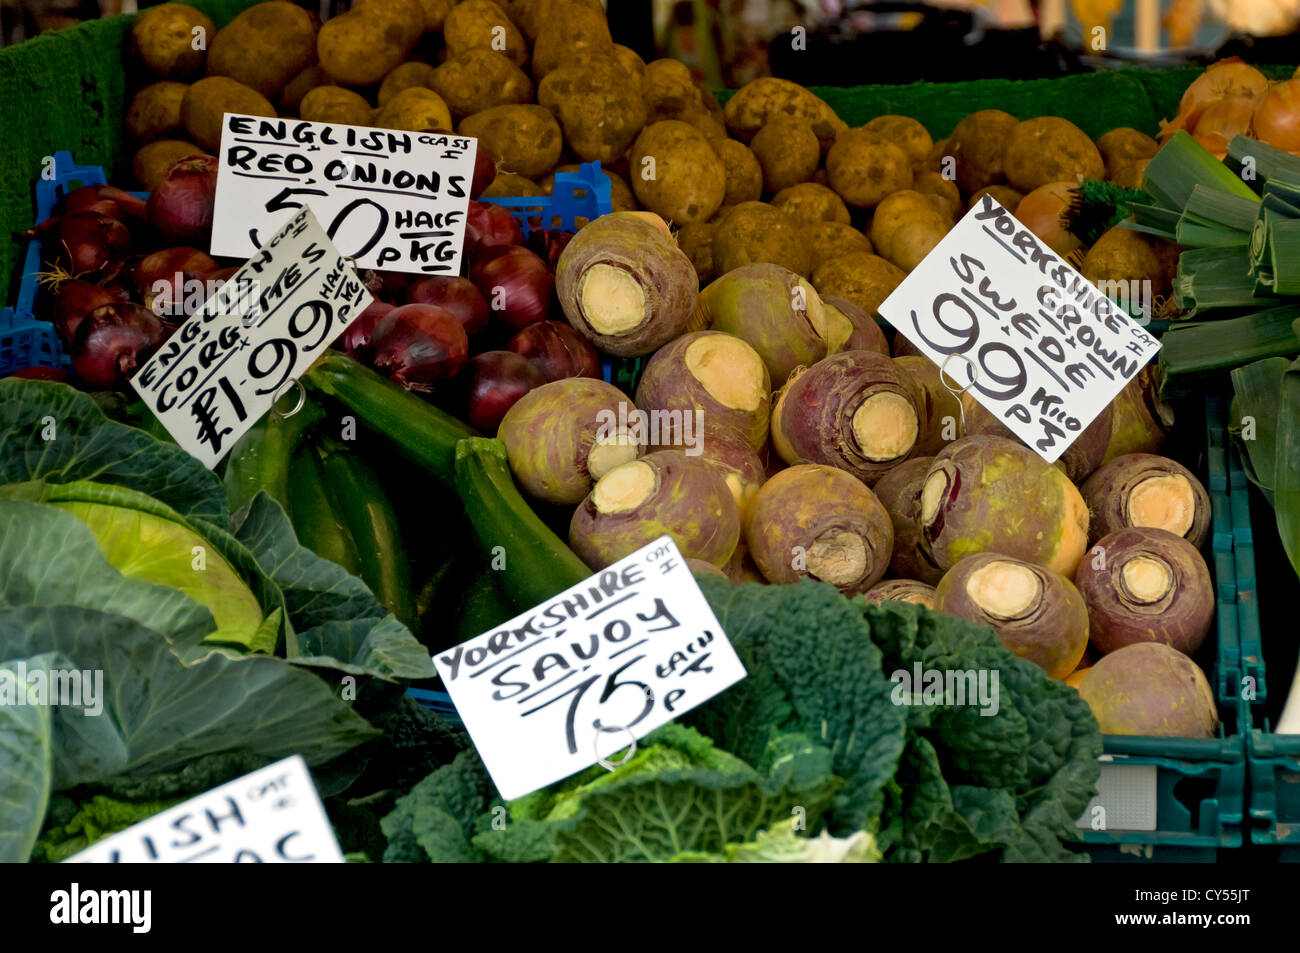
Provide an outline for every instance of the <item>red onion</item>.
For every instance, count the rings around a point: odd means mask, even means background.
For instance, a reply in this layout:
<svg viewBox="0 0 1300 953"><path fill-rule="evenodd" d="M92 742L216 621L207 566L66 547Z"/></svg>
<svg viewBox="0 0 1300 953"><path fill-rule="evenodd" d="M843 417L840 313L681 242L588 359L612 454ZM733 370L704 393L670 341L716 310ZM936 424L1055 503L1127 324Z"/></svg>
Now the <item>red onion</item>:
<svg viewBox="0 0 1300 953"><path fill-rule="evenodd" d="M136 265L133 274L136 289L145 305L161 315L187 317L199 308L208 296L206 281L213 280L213 275L221 270L215 259L199 249L187 246L178 246L155 252L145 257ZM197 302L189 300L192 289L191 281L198 281L201 286Z"/></svg>
<svg viewBox="0 0 1300 953"><path fill-rule="evenodd" d="M516 330L550 317L555 287L555 278L542 260L526 248L518 246L484 256L471 267L471 277L487 301L490 309Z"/></svg>
<svg viewBox="0 0 1300 953"><path fill-rule="evenodd" d="M115 277L122 267L130 245L130 234L123 224L110 216L93 212L78 212L51 219L37 227L34 232L42 238L45 257L73 276L93 281Z"/></svg>
<svg viewBox="0 0 1300 953"><path fill-rule="evenodd" d="M553 272L561 253L573 237L573 233L558 229L537 229L532 231L528 239L528 247L535 252L547 263L549 267Z"/></svg>
<svg viewBox="0 0 1300 953"><path fill-rule="evenodd" d="M402 300L413 280L411 275L398 272L369 269L362 273L362 282L374 297L390 301Z"/></svg>
<svg viewBox="0 0 1300 953"><path fill-rule="evenodd" d="M143 219L146 215L146 204L145 200L112 186L106 185L84 186L67 193L61 201L62 211L66 214L88 211L107 215L122 221L128 215Z"/></svg>
<svg viewBox="0 0 1300 953"><path fill-rule="evenodd" d="M428 304L446 309L457 317L468 335L473 335L487 327L489 320L489 310L486 300L472 281L464 277L441 275L432 275L419 278L407 291L406 302Z"/></svg>
<svg viewBox="0 0 1300 953"><path fill-rule="evenodd" d="M368 350L376 324L384 316L394 310L396 306L376 297L348 327L340 338L340 345L352 358L368 362L369 354Z"/></svg>
<svg viewBox="0 0 1300 953"><path fill-rule="evenodd" d="M509 350L524 357L540 370L548 382L574 377L601 378L600 357L594 346L567 323L547 320L527 326L512 337L507 346Z"/></svg>
<svg viewBox="0 0 1300 953"><path fill-rule="evenodd" d="M16 378L60 382L66 382L69 377L68 373L61 368L38 366L33 366L11 372L8 376Z"/></svg>
<svg viewBox="0 0 1300 953"><path fill-rule="evenodd" d="M491 203L470 201L466 219L464 252L472 260L482 248L506 245L522 245L524 238L519 224L504 207Z"/></svg>
<svg viewBox="0 0 1300 953"><path fill-rule="evenodd" d="M90 312L80 324L70 349L73 370L83 382L93 388L107 389L123 385L166 337L166 329L157 315L141 305L126 302L102 306Z"/></svg>
<svg viewBox="0 0 1300 953"><path fill-rule="evenodd" d="M156 227L170 245L206 245L211 231L217 178L218 160L210 156L194 156L180 160L171 166L163 180L149 198L147 206L149 222Z"/></svg>
<svg viewBox="0 0 1300 953"><path fill-rule="evenodd" d="M484 433L495 434L503 417L513 404L532 389L548 382L540 371L526 359L512 351L486 351L471 359L462 373L460 381L466 409L466 418L470 425Z"/></svg>
<svg viewBox="0 0 1300 953"><path fill-rule="evenodd" d="M408 389L426 391L436 382L453 376L462 368L468 356L468 338L459 320L450 312L432 305L408 304L394 309L382 316L376 324L370 341L374 368Z"/></svg>
<svg viewBox="0 0 1300 953"><path fill-rule="evenodd" d="M498 170L496 160L484 147L481 140L477 147L470 194L471 199L477 199L483 192L495 179Z"/></svg>
<svg viewBox="0 0 1300 953"><path fill-rule="evenodd" d="M127 301L126 291L118 286L104 286L80 279L73 279L58 284L54 290L53 323L64 343L69 343L74 339L78 326L90 312L102 306Z"/></svg>

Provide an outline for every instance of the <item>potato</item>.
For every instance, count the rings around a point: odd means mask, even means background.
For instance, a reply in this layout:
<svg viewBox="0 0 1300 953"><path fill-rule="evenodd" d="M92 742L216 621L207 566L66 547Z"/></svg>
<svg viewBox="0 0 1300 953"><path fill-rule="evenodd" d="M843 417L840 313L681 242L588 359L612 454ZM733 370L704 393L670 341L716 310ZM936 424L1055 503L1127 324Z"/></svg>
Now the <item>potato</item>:
<svg viewBox="0 0 1300 953"><path fill-rule="evenodd" d="M417 87L432 89L450 103L442 92L437 89L434 83L435 69L428 64L416 61L408 61L393 68L383 79L376 96L377 105L382 108L399 93L408 88Z"/></svg>
<svg viewBox="0 0 1300 953"><path fill-rule="evenodd" d="M850 222L850 214L843 201L830 188L811 182L803 182L780 190L771 200L772 205L785 211L797 224L804 226L824 221L846 224Z"/></svg>
<svg viewBox="0 0 1300 953"><path fill-rule="evenodd" d="M1149 136L1135 129L1128 127L1119 127L1106 133L1097 139L1095 144L1103 159L1106 178L1111 179L1121 168L1139 160L1150 159L1159 150L1159 144Z"/></svg>
<svg viewBox="0 0 1300 953"><path fill-rule="evenodd" d="M767 192L774 193L793 185L809 180L820 163L820 145L810 123L803 119L784 115L775 115L755 135L749 144L763 171L764 188Z"/></svg>
<svg viewBox="0 0 1300 953"><path fill-rule="evenodd" d="M738 141L730 139L710 142L723 163L725 184L724 205L733 205L761 198L763 186L761 166L749 147Z"/></svg>
<svg viewBox="0 0 1300 953"><path fill-rule="evenodd" d="M481 146L496 158L500 169L535 179L547 173L558 163L563 147L562 131L551 112L540 105L507 105L494 107L469 116L460 122L458 130L461 134L479 139Z"/></svg>
<svg viewBox="0 0 1300 953"><path fill-rule="evenodd" d="M963 192L972 193L1004 179L1004 155L1010 135L1019 124L1019 120L1008 113L998 110L981 110L967 116L958 123L948 140L948 152L956 161L956 181Z"/></svg>
<svg viewBox="0 0 1300 953"><path fill-rule="evenodd" d="M637 211L639 206L630 187L624 179L616 173L602 165L602 171L611 183L611 203L613 212L628 211ZM542 190L542 194L551 195L553 191L555 173L571 173L579 171L580 167L576 162L557 166L551 173L539 180L537 184Z"/></svg>
<svg viewBox="0 0 1300 953"><path fill-rule="evenodd" d="M682 112L676 118L693 126L714 144L724 141L736 141L729 139L725 127L703 108Z"/></svg>
<svg viewBox="0 0 1300 953"><path fill-rule="evenodd" d="M712 255L716 272L720 276L747 264L764 263L779 265L803 277L807 277L810 264L808 250L802 241L798 225L787 213L766 203L751 201L738 204L719 220L713 236Z"/></svg>
<svg viewBox="0 0 1300 953"><path fill-rule="evenodd" d="M1015 126L1007 143L1004 162L1008 183L1018 190L1026 193L1044 184L1061 181L1078 181L1103 178L1104 163L1097 148L1082 130L1065 119L1049 116L1027 120Z"/></svg>
<svg viewBox="0 0 1300 953"><path fill-rule="evenodd" d="M1202 670L1186 655L1163 643L1149 642L1130 645L1105 655L1092 666L1077 686L1078 693L1089 706L1103 733L1168 737L1213 738L1218 724L1217 708L1211 688Z"/></svg>
<svg viewBox="0 0 1300 953"><path fill-rule="evenodd" d="M301 71L289 82L281 93L278 102L282 114L290 115L298 112L302 99L310 90L319 86L337 85L321 66L315 64Z"/></svg>
<svg viewBox="0 0 1300 953"><path fill-rule="evenodd" d="M424 31L425 14L418 0L358 0L351 10L326 22L317 35L317 52L321 66L340 84L348 86L365 86L378 82L405 59Z"/></svg>
<svg viewBox="0 0 1300 953"><path fill-rule="evenodd" d="M708 140L692 126L676 120L666 120L646 126L636 139L632 152L632 189L643 206L676 224L687 224L708 220L722 204L725 193L725 167Z"/></svg>
<svg viewBox="0 0 1300 953"><path fill-rule="evenodd" d="M933 171L951 177L955 180L956 159L951 155L950 144L950 137L934 142L926 159L921 167L922 171Z"/></svg>
<svg viewBox="0 0 1300 953"><path fill-rule="evenodd" d="M442 30L447 16L456 4L457 0L419 0L424 16L424 32L432 32Z"/></svg>
<svg viewBox="0 0 1300 953"><path fill-rule="evenodd" d="M645 65L642 83L642 94L648 123L678 117L682 113L694 108L705 112L699 91L696 87L689 68L677 59L657 59Z"/></svg>
<svg viewBox="0 0 1300 953"><path fill-rule="evenodd" d="M353 91L337 86L320 86L309 91L302 100L299 113L303 120L369 126L376 112L363 97Z"/></svg>
<svg viewBox="0 0 1300 953"><path fill-rule="evenodd" d="M554 11L549 19L543 21L533 48L532 67L533 77L539 84L546 75L582 53L614 54L613 44L604 10L598 6L570 3Z"/></svg>
<svg viewBox="0 0 1300 953"><path fill-rule="evenodd" d="M850 252L820 264L813 270L811 282L820 295L846 298L874 317L880 305L905 277L905 272L879 255L861 252Z"/></svg>
<svg viewBox="0 0 1300 953"><path fill-rule="evenodd" d="M873 208L886 196L895 191L911 187L913 178L911 165L901 148L878 135L862 129L851 129L842 134L831 148L827 156L826 167L831 188L849 204L862 208Z"/></svg>
<svg viewBox="0 0 1300 953"><path fill-rule="evenodd" d="M715 221L683 225L676 233L677 245L690 259L702 286L716 277L712 249L713 236L717 226Z"/></svg>
<svg viewBox="0 0 1300 953"><path fill-rule="evenodd" d="M308 13L296 4L271 0L246 8L217 33L209 48L206 67L208 76L228 76L269 98L277 96L298 73L312 64L316 57L317 27Z"/></svg>
<svg viewBox="0 0 1300 953"><path fill-rule="evenodd" d="M563 131L565 141L573 155L581 161L599 161L606 165L621 156L634 141L645 125L645 109L638 82L623 69L617 58L611 55L592 55L585 64L563 65L549 72L538 86L538 103L551 110Z"/></svg>
<svg viewBox="0 0 1300 953"><path fill-rule="evenodd" d="M823 262L853 252L872 253L873 247L868 237L850 224L834 221L819 221L803 226L800 232L803 242L808 249L810 262Z"/></svg>
<svg viewBox="0 0 1300 953"><path fill-rule="evenodd" d="M188 84L171 81L160 81L143 87L134 95L128 108L125 120L126 128L133 138L142 143L161 138L182 127L181 114L181 103L188 88Z"/></svg>
<svg viewBox="0 0 1300 953"><path fill-rule="evenodd" d="M269 101L258 92L228 77L212 76L197 81L188 88L181 104L182 120L193 141L209 153L216 154L220 147L224 112L258 116L275 117L277 113Z"/></svg>
<svg viewBox="0 0 1300 953"><path fill-rule="evenodd" d="M702 83L697 83L697 88L700 93L702 103L709 114L721 125L726 126L725 111L712 90Z"/></svg>
<svg viewBox="0 0 1300 953"><path fill-rule="evenodd" d="M997 201L1010 212L1014 214L1020 202L1024 198L1023 194L1006 185L992 185L980 189L972 195L967 205L968 209L973 208L978 204L980 199L984 194L988 193Z"/></svg>
<svg viewBox="0 0 1300 953"><path fill-rule="evenodd" d="M1145 169L1151 159L1140 159L1121 165L1108 176L1108 180L1121 187L1137 189L1142 188Z"/></svg>
<svg viewBox="0 0 1300 953"><path fill-rule="evenodd" d="M155 74L163 79L186 80L202 75L207 48L216 34L214 23L207 15L188 5L179 3L164 3L141 11L132 23L131 36L132 45L141 61ZM203 42L195 44L201 37Z"/></svg>
<svg viewBox="0 0 1300 953"><path fill-rule="evenodd" d="M870 238L877 254L905 271L911 271L944 236L952 224L951 217L931 202L927 196L913 190L900 190L885 198L877 208L872 219Z"/></svg>
<svg viewBox="0 0 1300 953"><path fill-rule="evenodd" d="M846 123L836 115L829 105L805 88L787 80L771 77L762 77L748 83L729 99L724 108L727 129L741 141L749 142L770 119L779 114L804 119L810 123L823 151L829 149L839 134L848 128Z"/></svg>
<svg viewBox="0 0 1300 953"><path fill-rule="evenodd" d="M153 191L164 178L171 166L181 159L202 154L203 150L192 143L180 140L157 140L141 147L136 153L133 160L133 173L137 182L147 191Z"/></svg>
<svg viewBox="0 0 1300 953"><path fill-rule="evenodd" d="M550 194L549 190L538 183L519 175L508 172L498 172L493 181L481 194L480 198L519 197L532 197Z"/></svg>
<svg viewBox="0 0 1300 953"><path fill-rule="evenodd" d="M503 53L516 66L522 68L528 65L530 54L525 39L501 6L491 0L463 0L446 15L443 27L443 37L449 56L454 57L471 49L482 49Z"/></svg>
<svg viewBox="0 0 1300 953"><path fill-rule="evenodd" d="M436 129L452 130L453 125L449 108L443 99L434 91L423 87L413 86L399 92L384 106L376 111L371 124L379 128L413 131L422 131Z"/></svg>
<svg viewBox="0 0 1300 953"><path fill-rule="evenodd" d="M644 81L647 65L636 51L626 46L619 44L614 44L614 54L626 71L640 80Z"/></svg>
<svg viewBox="0 0 1300 953"><path fill-rule="evenodd" d="M913 189L938 201L939 206L945 211L949 218L956 219L965 209L959 190L956 184L939 173L924 170L914 176Z"/></svg>
<svg viewBox="0 0 1300 953"><path fill-rule="evenodd" d="M534 89L531 78L504 56L488 49L476 48L449 58L435 69L423 64L408 63L398 67L389 77L409 67L419 66L429 71L427 80L417 83L433 89L446 101L454 117L458 119L500 105L533 103ZM381 86L380 105L384 103L384 92Z"/></svg>
<svg viewBox="0 0 1300 953"><path fill-rule="evenodd" d="M898 115L884 115L871 120L861 128L881 136L901 148L914 166L921 166L926 162L934 145L930 134L920 122L910 117Z"/></svg>

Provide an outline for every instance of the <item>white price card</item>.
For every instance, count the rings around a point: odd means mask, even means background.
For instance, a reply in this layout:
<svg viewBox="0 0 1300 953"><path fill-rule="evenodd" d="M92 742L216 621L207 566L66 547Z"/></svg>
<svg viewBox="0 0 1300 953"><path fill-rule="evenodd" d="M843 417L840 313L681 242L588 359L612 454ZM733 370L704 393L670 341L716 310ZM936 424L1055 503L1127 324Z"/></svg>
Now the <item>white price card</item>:
<svg viewBox="0 0 1300 953"><path fill-rule="evenodd" d="M942 369L957 391L965 389L1049 463L1054 462L1155 354L1160 344L1108 297L1038 239L987 193L909 274L878 309L886 320Z"/></svg>
<svg viewBox="0 0 1300 953"><path fill-rule="evenodd" d="M351 265L341 257L310 210L304 207L268 239L265 245L187 320L129 381L179 445L211 469L250 428L373 300Z"/></svg>
<svg viewBox="0 0 1300 953"><path fill-rule="evenodd" d="M746 672L672 539L666 535L531 610L486 633L438 654L434 661L447 690L501 796L508 800L528 794L599 762L612 770L632 754L615 755L649 732L701 704L746 676Z"/></svg>
<svg viewBox="0 0 1300 953"><path fill-rule="evenodd" d="M295 755L208 791L95 843L87 849L66 859L65 863L343 863L343 856L303 758Z"/></svg>
<svg viewBox="0 0 1300 953"><path fill-rule="evenodd" d="M447 133L412 132L285 118L270 118L227 113L223 119L211 251L213 255L249 258L294 211L305 205L313 210L338 248L361 267L420 274L459 274L477 140Z"/></svg>

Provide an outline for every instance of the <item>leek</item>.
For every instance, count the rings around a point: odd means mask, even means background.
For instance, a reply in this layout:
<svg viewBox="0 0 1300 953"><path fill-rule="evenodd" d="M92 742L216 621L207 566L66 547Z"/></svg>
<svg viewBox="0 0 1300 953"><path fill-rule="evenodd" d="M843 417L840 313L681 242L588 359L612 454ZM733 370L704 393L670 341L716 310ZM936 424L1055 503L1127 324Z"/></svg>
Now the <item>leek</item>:
<svg viewBox="0 0 1300 953"><path fill-rule="evenodd" d="M1241 317L1172 329L1163 336L1159 359L1159 396L1164 399L1201 393L1209 386L1218 386L1231 370L1242 365L1273 357L1294 357L1300 353L1300 340L1293 325L1300 317L1300 303L1277 307Z"/></svg>

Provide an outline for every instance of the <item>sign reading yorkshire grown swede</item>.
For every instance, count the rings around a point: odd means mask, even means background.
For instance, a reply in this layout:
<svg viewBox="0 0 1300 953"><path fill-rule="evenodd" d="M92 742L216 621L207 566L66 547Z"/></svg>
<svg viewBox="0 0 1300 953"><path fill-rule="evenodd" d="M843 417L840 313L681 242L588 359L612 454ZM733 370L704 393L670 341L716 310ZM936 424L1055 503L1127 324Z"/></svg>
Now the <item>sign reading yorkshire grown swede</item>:
<svg viewBox="0 0 1300 953"><path fill-rule="evenodd" d="M902 282L878 310L891 325L943 369L956 390L966 390L1049 463L1054 462L1155 354L1160 344L1100 290L1045 245L987 193Z"/></svg>

